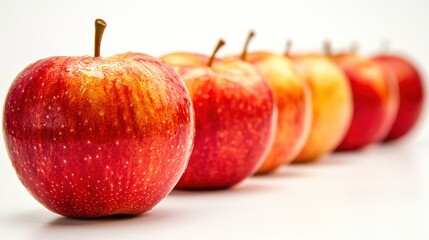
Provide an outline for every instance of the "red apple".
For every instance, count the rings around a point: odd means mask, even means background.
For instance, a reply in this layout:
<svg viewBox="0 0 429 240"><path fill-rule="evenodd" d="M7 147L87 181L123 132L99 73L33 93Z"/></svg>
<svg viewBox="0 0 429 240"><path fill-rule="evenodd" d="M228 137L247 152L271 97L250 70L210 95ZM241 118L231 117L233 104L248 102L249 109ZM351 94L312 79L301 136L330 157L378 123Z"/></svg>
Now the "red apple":
<svg viewBox="0 0 429 240"><path fill-rule="evenodd" d="M424 102L424 91L423 80L415 64L403 56L391 54L381 54L373 58L374 61L386 71L391 72L394 76L399 88L399 108L393 124L384 140L389 141L400 138L408 133L416 124L422 113Z"/></svg>
<svg viewBox="0 0 429 240"><path fill-rule="evenodd" d="M277 110L273 93L269 85L253 66L248 63L236 59L222 60L215 60L214 55L223 43L221 40L211 57L190 53L171 53L160 58L166 62L174 65L184 80L192 98L195 113L196 129L195 144L187 167L176 187L180 189L200 190L221 189L230 187L240 182L254 173L262 162L271 146L275 131L275 125L277 118Z"/></svg>
<svg viewBox="0 0 429 240"><path fill-rule="evenodd" d="M20 180L28 190L39 202L52 211L65 216L81 218L91 218L119 214L136 215L150 210L171 191L184 171L192 149L194 132L194 118L191 100L188 92L181 79L170 66L153 57L139 53L125 53L106 58L98 57L102 31L105 25L104 21L97 19L96 24L97 31L95 57L51 57L37 61L23 70L14 81L8 93L4 106L3 127L5 141L9 156Z"/></svg>
<svg viewBox="0 0 429 240"><path fill-rule="evenodd" d="M298 163L312 162L331 152L336 148L343 138L350 124L353 109L353 105L350 86L344 74L338 66L329 58L321 54L308 53L306 54L295 54L291 56L294 62L300 71L303 77L309 84L311 93L312 109L312 113L311 128L309 136L302 150L293 162Z"/></svg>
<svg viewBox="0 0 429 240"><path fill-rule="evenodd" d="M253 52L247 53L247 49L249 42L255 33L250 32L243 51L241 55L241 59L249 62L254 65L264 78L268 80L274 91L278 108L278 113L277 128L273 145L268 155L259 169L256 174L266 174L294 160L303 147L310 131L311 111L310 92L306 81L301 78L292 62L287 57L267 52Z"/></svg>
<svg viewBox="0 0 429 240"><path fill-rule="evenodd" d="M398 109L398 92L396 82L394 82L393 75L386 74L374 61L360 56L354 53L346 53L333 56L334 61L339 65L346 75L350 83L352 91L354 107L352 122L345 137L337 148L337 150L355 150L384 139L392 125Z"/></svg>

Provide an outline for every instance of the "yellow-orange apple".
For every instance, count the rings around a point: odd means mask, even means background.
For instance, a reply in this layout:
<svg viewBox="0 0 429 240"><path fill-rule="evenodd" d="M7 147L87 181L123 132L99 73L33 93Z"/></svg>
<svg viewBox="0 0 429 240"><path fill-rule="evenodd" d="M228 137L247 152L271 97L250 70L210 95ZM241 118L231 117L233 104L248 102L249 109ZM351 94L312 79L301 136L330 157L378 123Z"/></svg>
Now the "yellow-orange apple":
<svg viewBox="0 0 429 240"><path fill-rule="evenodd" d="M323 155L333 151L344 137L351 121L353 106L351 91L350 86L344 74L336 64L327 57L321 54L299 54L291 57L300 70L302 75L308 82L311 91L312 113L312 120L310 134L302 150L294 161L295 163L304 162L309 162L315 160Z"/></svg>
<svg viewBox="0 0 429 240"><path fill-rule="evenodd" d="M267 52L247 52L248 45L254 33L250 32L241 56L241 60L251 62L263 76L271 85L274 91L278 108L278 113L277 128L273 145L268 155L259 169L256 174L265 174L271 172L279 167L289 163L296 157L303 147L310 131L311 109L310 91L306 82L301 78L294 65L287 57Z"/></svg>
<svg viewBox="0 0 429 240"><path fill-rule="evenodd" d="M196 129L195 144L187 168L176 186L177 189L202 190L220 189L230 187L240 182L255 172L262 162L271 146L274 137L277 112L274 95L270 86L266 81L251 64L236 59L224 60L216 60L214 56L217 50L223 44L222 40L211 57L192 53L173 53L160 57L163 61L172 64L184 80L192 98L195 114Z"/></svg>

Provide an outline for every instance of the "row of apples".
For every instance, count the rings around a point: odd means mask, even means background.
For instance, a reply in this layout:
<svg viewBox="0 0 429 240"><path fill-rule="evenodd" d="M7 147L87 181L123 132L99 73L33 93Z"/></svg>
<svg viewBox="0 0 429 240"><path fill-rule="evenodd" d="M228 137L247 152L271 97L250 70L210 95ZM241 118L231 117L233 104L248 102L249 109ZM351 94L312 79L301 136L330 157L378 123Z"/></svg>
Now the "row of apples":
<svg viewBox="0 0 429 240"><path fill-rule="evenodd" d="M403 56L386 54L370 57L361 56L354 51L333 54L327 42L324 53L290 53L290 42L284 55L263 51L248 52L249 43L254 36L254 32L250 32L241 54L220 59L214 59L215 54L225 42L220 41L211 57L200 54L181 52L164 55L159 58L174 67L184 80L191 94L196 114L197 130L194 151L188 166L177 187L187 189L205 189L230 187L253 173L252 169L264 156L261 164L255 174L268 174L285 164L294 163L309 163L332 151L349 151L358 150L374 143L391 141L400 138L410 131L420 117L423 106L423 82L420 74L415 65ZM270 127L254 128L269 122L272 115L270 111L275 104L277 108L273 143L264 144L259 142L263 135L270 132ZM242 94L250 85L253 89L253 94ZM243 109L244 100L251 106L247 109ZM220 95L224 102L215 101ZM212 137L207 143L206 134ZM203 69L209 72L195 73ZM232 113L225 116L224 110ZM230 77L231 71L236 76ZM214 171L219 174L210 175ZM263 150L268 145L268 151Z"/></svg>
<svg viewBox="0 0 429 240"><path fill-rule="evenodd" d="M72 217L89 218L119 214L135 215L148 211L166 196L174 188L190 190L226 189L255 174L268 174L289 163L312 162L333 151L353 151L378 142L395 140L405 135L417 122L423 107L423 81L416 67L404 57L390 54L368 58L352 52L340 54L324 53L299 54L288 51L283 55L266 52L248 52L248 45L254 34L250 32L242 54L216 59L216 53L225 42L220 41L211 56L184 52L173 53L157 58L140 53L129 52L105 58L100 57L101 36L106 25L103 20L97 19L94 57L51 57L37 61L22 71L13 82L5 101L3 123L5 141L9 156L20 180L32 195L47 208L61 215Z"/></svg>

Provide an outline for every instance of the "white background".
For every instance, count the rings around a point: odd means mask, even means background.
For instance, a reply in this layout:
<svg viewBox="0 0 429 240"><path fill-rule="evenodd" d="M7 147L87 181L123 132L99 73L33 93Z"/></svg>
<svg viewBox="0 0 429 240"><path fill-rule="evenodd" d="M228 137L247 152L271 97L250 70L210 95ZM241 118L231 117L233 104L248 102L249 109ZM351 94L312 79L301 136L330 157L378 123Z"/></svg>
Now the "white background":
<svg viewBox="0 0 429 240"><path fill-rule="evenodd" d="M358 152L329 155L312 165L286 167L271 176L252 178L228 191L206 192L174 192L147 214L135 218L82 221L64 218L47 211L28 194L17 178L7 156L2 139L0 145L0 239L221 239L429 239L429 162L428 158L429 128L425 117L409 138L387 146L374 146ZM380 51L383 41L389 40L391 49L403 52L412 57L426 75L429 70L429 0L383 0L273 1L235 1L231 0L201 1L182 0L178 1L9 1L1 0L0 5L0 97L2 106L8 88L16 75L27 65L39 59L55 55L91 55L93 51L93 23L95 18L103 18L108 24L103 41L101 54L106 56L127 51L142 52L157 56L174 51L186 51L210 53L218 38L224 38L228 42L220 55L240 52L248 30L253 29L258 33L250 49L264 49L279 52L283 51L286 39L293 39L295 51L319 50L323 40L330 39L336 49L345 49L353 42L359 42L361 54L373 54Z"/></svg>

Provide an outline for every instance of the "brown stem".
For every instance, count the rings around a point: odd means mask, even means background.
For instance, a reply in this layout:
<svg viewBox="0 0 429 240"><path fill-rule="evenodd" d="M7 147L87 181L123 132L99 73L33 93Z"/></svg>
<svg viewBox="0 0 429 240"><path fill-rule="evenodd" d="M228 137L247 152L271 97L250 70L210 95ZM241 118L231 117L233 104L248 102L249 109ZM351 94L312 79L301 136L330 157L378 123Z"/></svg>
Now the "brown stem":
<svg viewBox="0 0 429 240"><path fill-rule="evenodd" d="M247 38L241 55L240 59L244 61L246 60L247 56L248 46L251 40L254 36L255 35L254 31L250 31Z"/></svg>
<svg viewBox="0 0 429 240"><path fill-rule="evenodd" d="M352 42L350 46L350 52L354 54L357 54L359 51L359 44L356 42Z"/></svg>
<svg viewBox="0 0 429 240"><path fill-rule="evenodd" d="M388 53L390 51L391 43L388 39L384 39L381 43L380 48L382 53Z"/></svg>
<svg viewBox="0 0 429 240"><path fill-rule="evenodd" d="M288 39L290 40L287 40L284 54L285 56L289 56L290 54L291 49L292 45L292 40Z"/></svg>
<svg viewBox="0 0 429 240"><path fill-rule="evenodd" d="M219 40L207 64L208 67L211 67L215 58L216 54L221 47L225 44L225 41L223 39L219 39Z"/></svg>
<svg viewBox="0 0 429 240"><path fill-rule="evenodd" d="M105 21L101 19L96 19L95 22L95 33L94 52L94 57L100 57L100 50L102 37L105 29L107 25Z"/></svg>
<svg viewBox="0 0 429 240"><path fill-rule="evenodd" d="M330 56L332 56L332 49L331 42L329 40L325 40L323 44L323 47L325 55Z"/></svg>

